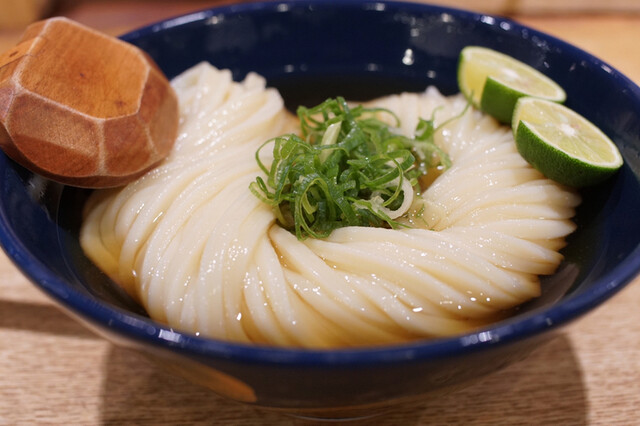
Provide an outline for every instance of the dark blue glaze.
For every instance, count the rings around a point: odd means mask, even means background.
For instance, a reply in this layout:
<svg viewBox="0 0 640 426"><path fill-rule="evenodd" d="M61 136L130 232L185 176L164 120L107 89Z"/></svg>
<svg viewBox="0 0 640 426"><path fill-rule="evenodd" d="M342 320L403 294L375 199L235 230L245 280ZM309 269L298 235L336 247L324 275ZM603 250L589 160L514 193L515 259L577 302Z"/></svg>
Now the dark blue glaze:
<svg viewBox="0 0 640 426"><path fill-rule="evenodd" d="M158 23L122 37L147 51L170 78L204 59L221 68L230 68L237 80L254 70L281 90L290 108L336 95L365 99L403 90L422 90L432 83L446 93L457 92L455 71L459 50L469 44L492 47L533 65L562 85L568 93L567 104L594 122L617 143L626 161L623 170L607 183L583 191L584 201L576 218L580 229L571 237L558 273L545 279L543 296L523 306L517 315L490 328L459 337L371 349L315 351L261 347L227 343L180 333L153 321L84 257L77 243L78 216L86 193L40 179L0 154L0 242L11 259L38 286L88 326L119 343L135 347L181 368L184 375L204 375L198 364L233 377L252 388L258 405L287 408L292 411L373 404L384 405L387 400L411 397L454 387L522 358L559 328L599 305L627 284L640 269L640 89L609 65L564 42L508 20L451 9L406 3L295 1L237 5L208 10ZM216 374L208 379L212 388L224 393Z"/></svg>

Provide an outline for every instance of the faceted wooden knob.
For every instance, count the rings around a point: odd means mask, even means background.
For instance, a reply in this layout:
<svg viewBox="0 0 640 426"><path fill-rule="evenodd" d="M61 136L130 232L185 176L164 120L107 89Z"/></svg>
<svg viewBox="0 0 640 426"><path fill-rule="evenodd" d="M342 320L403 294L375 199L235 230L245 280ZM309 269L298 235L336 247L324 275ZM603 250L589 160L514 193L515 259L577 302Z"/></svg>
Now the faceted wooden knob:
<svg viewBox="0 0 640 426"><path fill-rule="evenodd" d="M177 98L167 79L151 59L135 46L85 27L66 18L54 18L29 25L21 41L14 48L0 56L0 146L8 156L28 169L63 183L83 187L107 187L125 184L139 176L162 160L169 152L176 138L179 117Z"/></svg>

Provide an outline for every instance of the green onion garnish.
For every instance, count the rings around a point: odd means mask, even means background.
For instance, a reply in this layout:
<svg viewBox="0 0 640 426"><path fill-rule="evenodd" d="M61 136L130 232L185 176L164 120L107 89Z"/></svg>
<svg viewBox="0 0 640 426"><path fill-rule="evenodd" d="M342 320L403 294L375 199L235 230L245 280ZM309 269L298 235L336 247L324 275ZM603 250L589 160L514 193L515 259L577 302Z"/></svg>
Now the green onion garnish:
<svg viewBox="0 0 640 426"><path fill-rule="evenodd" d="M433 141L434 134L441 126L434 128L433 116L428 120L421 119L416 129L414 138L402 137L397 129L400 124L398 117L389 110L361 106L350 107L342 97L327 100L314 108L299 107L297 113L301 127L301 136L290 134L277 137L264 143L256 152L257 163L267 177L266 181L260 176L250 184L250 189L255 196L273 207L280 225L289 230L294 231L298 239L328 237L334 229L346 226L388 226L395 228L401 226L395 219L408 211L418 188L418 178L430 169L440 165L450 167L449 157ZM268 168L259 157L263 147L273 144L273 161ZM379 114L389 114L395 123L393 128L378 118Z"/></svg>

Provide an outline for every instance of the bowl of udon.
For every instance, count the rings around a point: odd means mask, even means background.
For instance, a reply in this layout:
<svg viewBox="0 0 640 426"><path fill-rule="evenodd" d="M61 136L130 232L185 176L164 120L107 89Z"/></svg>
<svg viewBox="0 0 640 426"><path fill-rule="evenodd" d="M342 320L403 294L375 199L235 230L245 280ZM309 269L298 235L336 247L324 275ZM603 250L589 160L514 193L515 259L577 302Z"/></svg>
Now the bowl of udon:
<svg viewBox="0 0 640 426"><path fill-rule="evenodd" d="M640 88L608 64L562 41L504 18L421 4L379 1L290 1L223 6L170 19L123 35L122 39L144 49L171 81L180 102L180 131L174 149L164 162L128 186L106 190L77 189L42 178L0 155L0 239L5 251L27 277L74 317L114 343L139 350L168 369L235 401L305 416L338 418L370 415L395 404L450 392L520 359L630 283L640 268ZM399 205L388 204L385 188L372 190L355 210L369 215L372 206L393 219L392 226L365 226L352 222L328 232L322 227L283 225L294 217L318 213L331 222L332 207L308 199L326 188L314 170L302 169L296 183L312 182L302 191L302 207L275 208L266 183L275 180L270 165L289 151L297 111L312 111L306 126L318 125L316 105L340 106L350 114L362 105L368 113L394 117L393 139L431 125L433 143L451 162L423 183L410 204L405 202L413 190L394 180L404 194ZM469 45L484 46L519 59L557 82L566 91L566 105L591 121L613 140L624 157L624 166L610 179L585 189L568 188L542 176L517 154L511 129L473 107L458 91L457 69L460 50ZM349 162L363 176L372 158ZM327 189L345 216L344 198ZM334 172L334 186L348 187ZM329 150L314 161L334 158ZM380 165L398 164L386 157Z"/></svg>

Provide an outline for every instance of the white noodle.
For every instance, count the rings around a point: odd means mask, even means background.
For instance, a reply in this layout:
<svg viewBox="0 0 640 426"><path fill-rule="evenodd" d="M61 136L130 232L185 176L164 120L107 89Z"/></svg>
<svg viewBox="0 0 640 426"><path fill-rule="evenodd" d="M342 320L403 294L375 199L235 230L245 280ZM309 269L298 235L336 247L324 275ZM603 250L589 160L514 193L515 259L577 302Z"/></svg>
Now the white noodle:
<svg viewBox="0 0 640 426"><path fill-rule="evenodd" d="M163 164L120 190L98 191L89 200L80 240L87 255L145 307L151 317L181 330L233 341L286 346L319 347L371 345L462 333L495 320L512 308L540 294L539 274L552 274L560 263L564 237L576 229L571 219L580 200L574 192L542 177L518 155L511 132L473 108L438 131L434 139L450 155L453 164L411 203L411 187L404 187L405 202L397 212L385 211L390 215L408 212L414 227L403 229L352 227L337 229L329 238L300 241L277 224L273 211L250 193L248 186L261 172L255 160L255 152L265 140L292 131L290 118L277 91L265 88L265 79L252 73L241 83L232 82L231 73L202 63L172 80L181 105L180 133L173 151ZM373 105L389 108L400 117L404 134L411 135L420 117L430 119L435 111L436 125L461 112L467 103L460 95L445 97L432 87L419 94L405 93L372 101ZM270 162L270 154L264 151L262 161Z"/></svg>

